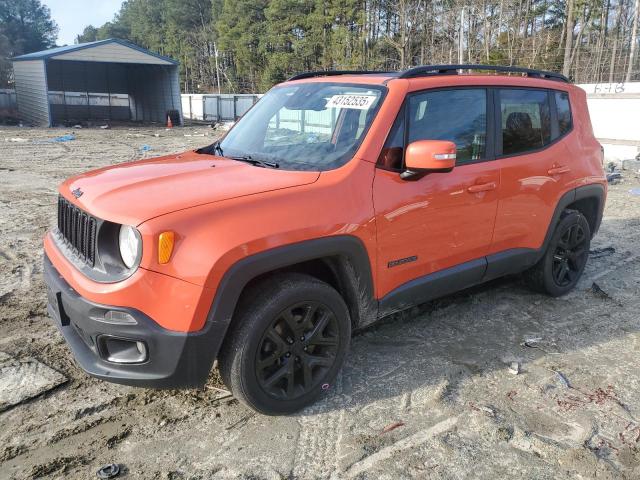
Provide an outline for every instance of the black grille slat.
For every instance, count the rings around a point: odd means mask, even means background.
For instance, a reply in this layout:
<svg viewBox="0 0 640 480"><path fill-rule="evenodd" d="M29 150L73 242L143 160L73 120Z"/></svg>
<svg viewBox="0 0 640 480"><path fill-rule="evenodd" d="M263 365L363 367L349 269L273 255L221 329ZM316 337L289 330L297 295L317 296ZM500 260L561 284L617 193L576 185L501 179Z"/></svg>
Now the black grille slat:
<svg viewBox="0 0 640 480"><path fill-rule="evenodd" d="M97 219L78 208L62 197L58 198L58 229L66 244L86 263L93 267L95 263L96 233L97 227Z"/></svg>

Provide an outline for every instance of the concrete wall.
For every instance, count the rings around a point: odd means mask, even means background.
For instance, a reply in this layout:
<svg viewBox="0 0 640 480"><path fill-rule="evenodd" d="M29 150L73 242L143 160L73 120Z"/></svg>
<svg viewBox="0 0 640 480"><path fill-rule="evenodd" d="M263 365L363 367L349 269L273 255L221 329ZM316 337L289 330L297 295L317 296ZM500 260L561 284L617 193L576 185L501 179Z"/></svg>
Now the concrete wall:
<svg viewBox="0 0 640 480"><path fill-rule="evenodd" d="M604 147L606 161L612 161L618 163L625 159L635 158L640 152L640 82L630 82L632 83L602 84L588 84L578 85L587 92L589 112L595 135Z"/></svg>
<svg viewBox="0 0 640 480"><path fill-rule="evenodd" d="M49 126L49 107L47 93L47 86L45 66L43 60L33 60L31 61L17 61L13 62L14 75L15 79L17 104L21 117L25 120L36 125Z"/></svg>

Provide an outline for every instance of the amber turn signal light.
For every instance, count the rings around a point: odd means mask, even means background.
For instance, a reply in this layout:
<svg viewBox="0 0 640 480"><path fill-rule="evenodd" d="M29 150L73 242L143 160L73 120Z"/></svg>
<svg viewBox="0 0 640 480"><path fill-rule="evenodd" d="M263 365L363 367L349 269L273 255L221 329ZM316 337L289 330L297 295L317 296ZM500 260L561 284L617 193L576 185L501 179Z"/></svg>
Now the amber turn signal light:
<svg viewBox="0 0 640 480"><path fill-rule="evenodd" d="M159 235L158 246L158 262L161 264L165 264L169 262L173 250L175 238L174 232L170 231L166 231Z"/></svg>

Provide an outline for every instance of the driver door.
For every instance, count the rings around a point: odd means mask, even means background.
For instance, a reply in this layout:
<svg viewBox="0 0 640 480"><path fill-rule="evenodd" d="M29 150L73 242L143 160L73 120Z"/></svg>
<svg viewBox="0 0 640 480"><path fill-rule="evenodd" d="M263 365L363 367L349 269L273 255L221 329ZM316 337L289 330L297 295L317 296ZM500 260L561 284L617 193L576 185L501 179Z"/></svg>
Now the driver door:
<svg viewBox="0 0 640 480"><path fill-rule="evenodd" d="M395 294L424 283L426 297L434 297L479 282L486 271L486 256L491 243L496 216L500 176L500 170L493 158L492 142L487 143L486 138L492 138L492 109L488 109L490 92L483 88L433 90L411 94L406 100L381 153L374 180L373 195L377 229L378 249L377 296L382 298L399 287ZM406 145L417 140L449 140L457 145L456 167L449 173L430 173L416 179L404 180L400 178ZM435 285L429 290L428 284Z"/></svg>

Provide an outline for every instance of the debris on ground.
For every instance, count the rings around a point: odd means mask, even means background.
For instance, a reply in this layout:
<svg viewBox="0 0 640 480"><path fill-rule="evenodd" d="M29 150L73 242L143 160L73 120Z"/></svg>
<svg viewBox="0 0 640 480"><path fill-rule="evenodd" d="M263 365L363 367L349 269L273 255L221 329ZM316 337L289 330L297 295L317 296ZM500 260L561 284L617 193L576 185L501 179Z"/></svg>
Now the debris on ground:
<svg viewBox="0 0 640 480"><path fill-rule="evenodd" d="M96 471L96 476L101 479L109 479L114 478L118 476L120 472L120 465L113 463L101 467Z"/></svg>
<svg viewBox="0 0 640 480"><path fill-rule="evenodd" d="M17 405L66 383L67 377L34 359L18 360L3 352L0 352L0 412Z"/></svg>
<svg viewBox="0 0 640 480"><path fill-rule="evenodd" d="M591 259L595 259L605 257L612 255L616 251L614 247L606 247L602 248L595 248L589 251L589 256Z"/></svg>
<svg viewBox="0 0 640 480"><path fill-rule="evenodd" d="M32 141L34 142L31 143L38 144L61 143L77 140L74 133L70 133L64 135L52 138L42 140L38 139Z"/></svg>
<svg viewBox="0 0 640 480"><path fill-rule="evenodd" d="M470 408L476 411L481 412L491 417L495 417L496 413L494 409L488 406L482 405L477 405L472 402L469 402L469 404Z"/></svg>
<svg viewBox="0 0 640 480"><path fill-rule="evenodd" d="M73 134L68 134L53 138L51 141L52 142L63 142L72 141L76 139L75 135L72 133Z"/></svg>
<svg viewBox="0 0 640 480"><path fill-rule="evenodd" d="M98 128L102 129L108 129L111 127L107 124L105 125L103 125Z"/></svg>
<svg viewBox="0 0 640 480"><path fill-rule="evenodd" d="M541 341L543 340L542 337L526 337L520 344L521 346L531 348L539 348L540 346Z"/></svg>
<svg viewBox="0 0 640 480"><path fill-rule="evenodd" d="M520 365L519 363L514 361L513 363L512 361L509 367L509 372L515 375L518 375L520 372Z"/></svg>
<svg viewBox="0 0 640 480"><path fill-rule="evenodd" d="M255 417L255 412L253 412L243 417L242 418L226 428L227 431L231 430L240 426L244 426L254 415Z"/></svg>
<svg viewBox="0 0 640 480"><path fill-rule="evenodd" d="M640 187L636 187L631 189L630 188L629 193L631 193L633 195L640 195Z"/></svg>
<svg viewBox="0 0 640 480"><path fill-rule="evenodd" d="M5 139L5 141L6 141L18 143L23 142L27 142L27 139L19 137L11 137L13 138Z"/></svg>
<svg viewBox="0 0 640 480"><path fill-rule="evenodd" d="M148 145L145 144L140 147L140 151L144 152L151 151L152 149L152 147Z"/></svg>
<svg viewBox="0 0 640 480"><path fill-rule="evenodd" d="M606 176L607 182L614 185L620 183L622 179L622 174L618 172L614 172L612 173L607 173Z"/></svg>
<svg viewBox="0 0 640 480"><path fill-rule="evenodd" d="M383 428L380 434L385 434L390 432L400 427L405 426L405 423L401 421L397 421L399 422L395 422L388 425Z"/></svg>
<svg viewBox="0 0 640 480"><path fill-rule="evenodd" d="M236 122L220 122L214 124L213 128L217 130L226 131L230 130L230 129L234 124Z"/></svg>
<svg viewBox="0 0 640 480"><path fill-rule="evenodd" d="M593 282L590 291L597 297L607 301L611 301L621 306L620 302L619 302L612 297L606 292L595 282Z"/></svg>
<svg viewBox="0 0 640 480"><path fill-rule="evenodd" d="M556 375L562 385L567 388L572 388L570 383L567 377L560 371L555 369L551 369Z"/></svg>

